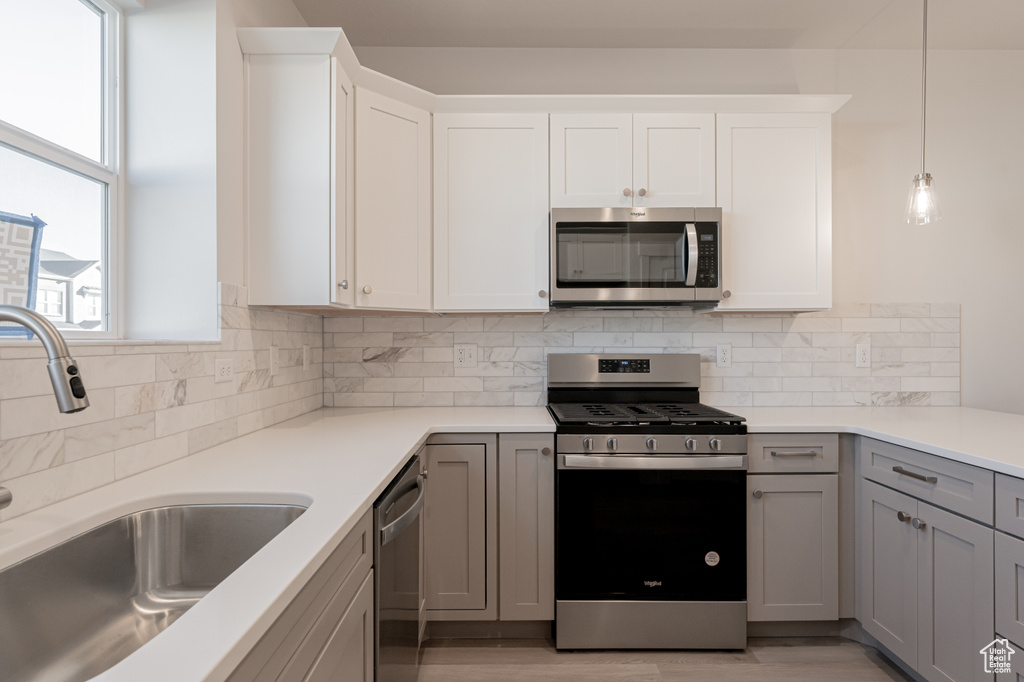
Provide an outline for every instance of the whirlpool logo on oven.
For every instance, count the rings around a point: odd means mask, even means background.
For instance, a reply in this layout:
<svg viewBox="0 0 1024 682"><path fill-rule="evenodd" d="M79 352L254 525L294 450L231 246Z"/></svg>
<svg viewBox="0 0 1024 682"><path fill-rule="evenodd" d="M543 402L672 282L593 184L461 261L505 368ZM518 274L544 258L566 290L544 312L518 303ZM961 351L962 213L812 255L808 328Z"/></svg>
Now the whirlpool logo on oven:
<svg viewBox="0 0 1024 682"><path fill-rule="evenodd" d="M644 585L648 587L659 587L663 585L662 581L644 581Z"/></svg>

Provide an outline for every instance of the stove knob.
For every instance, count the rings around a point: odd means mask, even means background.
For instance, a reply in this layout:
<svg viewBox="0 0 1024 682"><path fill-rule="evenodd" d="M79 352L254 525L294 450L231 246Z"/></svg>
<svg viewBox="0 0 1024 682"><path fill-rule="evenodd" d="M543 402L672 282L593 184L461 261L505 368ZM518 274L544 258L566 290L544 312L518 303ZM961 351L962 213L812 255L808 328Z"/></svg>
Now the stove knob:
<svg viewBox="0 0 1024 682"><path fill-rule="evenodd" d="M710 449L717 451L722 451L722 441L717 438L712 438L709 443Z"/></svg>
<svg viewBox="0 0 1024 682"><path fill-rule="evenodd" d="M694 452L697 448L697 444L696 440L692 438L687 438L684 444L687 449Z"/></svg>
<svg viewBox="0 0 1024 682"><path fill-rule="evenodd" d="M609 450L614 451L618 450L618 442L616 438L609 438L607 441L607 446Z"/></svg>
<svg viewBox="0 0 1024 682"><path fill-rule="evenodd" d="M593 450L594 444L594 439L589 437L583 439L583 448L586 450Z"/></svg>
<svg viewBox="0 0 1024 682"><path fill-rule="evenodd" d="M648 438L646 441L646 445L648 449L653 450L657 450L657 440L654 438Z"/></svg>

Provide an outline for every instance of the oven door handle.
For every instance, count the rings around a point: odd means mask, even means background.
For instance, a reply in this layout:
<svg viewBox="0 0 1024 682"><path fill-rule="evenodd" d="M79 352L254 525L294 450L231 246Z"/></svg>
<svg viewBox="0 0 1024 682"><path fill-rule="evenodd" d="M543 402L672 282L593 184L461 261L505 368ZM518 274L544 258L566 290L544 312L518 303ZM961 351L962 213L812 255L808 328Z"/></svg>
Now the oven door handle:
<svg viewBox="0 0 1024 682"><path fill-rule="evenodd" d="M666 456L628 456L618 455L612 456L590 455L559 455L558 469L609 469L632 470L747 470L747 455L715 455L699 456L695 455L678 457Z"/></svg>
<svg viewBox="0 0 1024 682"><path fill-rule="evenodd" d="M698 254L699 256L696 228L695 224L687 223L685 226L688 255L688 261L685 279L685 287L695 287L698 268Z"/></svg>

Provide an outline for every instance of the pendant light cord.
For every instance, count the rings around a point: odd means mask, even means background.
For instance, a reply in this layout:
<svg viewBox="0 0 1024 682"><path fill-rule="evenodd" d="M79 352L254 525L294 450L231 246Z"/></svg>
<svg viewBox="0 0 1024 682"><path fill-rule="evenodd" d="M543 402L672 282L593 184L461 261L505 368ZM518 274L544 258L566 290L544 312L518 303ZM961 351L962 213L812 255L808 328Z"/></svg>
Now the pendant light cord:
<svg viewBox="0 0 1024 682"><path fill-rule="evenodd" d="M922 110L921 117L922 121L921 126L921 176L924 177L925 173L925 142L926 120L926 85L927 81L926 77L927 67L927 28L928 0L923 0L923 27L922 50Z"/></svg>

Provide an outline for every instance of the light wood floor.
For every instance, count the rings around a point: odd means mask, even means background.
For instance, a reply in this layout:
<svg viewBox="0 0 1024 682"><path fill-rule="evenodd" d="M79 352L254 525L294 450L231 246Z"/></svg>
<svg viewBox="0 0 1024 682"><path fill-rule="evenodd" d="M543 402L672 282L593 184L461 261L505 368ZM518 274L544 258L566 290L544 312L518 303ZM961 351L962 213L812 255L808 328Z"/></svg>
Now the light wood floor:
<svg viewBox="0 0 1024 682"><path fill-rule="evenodd" d="M750 639L745 652L643 651L557 652L548 640L431 640L425 644L419 682L464 682L475 681L498 682L659 682L727 680L769 682L904 682L910 679L873 649L843 638L822 637L818 638L776 638Z"/></svg>

